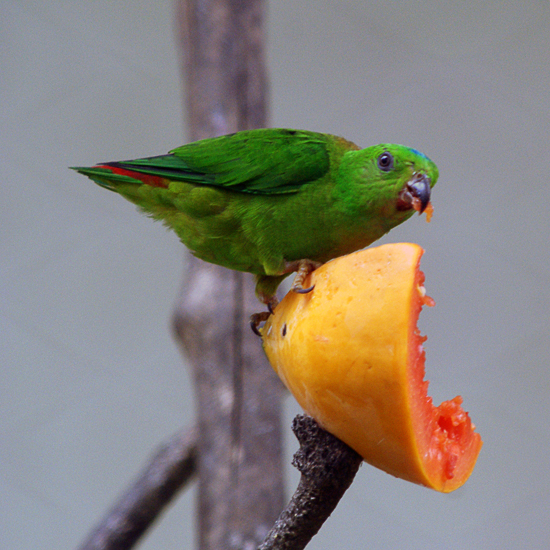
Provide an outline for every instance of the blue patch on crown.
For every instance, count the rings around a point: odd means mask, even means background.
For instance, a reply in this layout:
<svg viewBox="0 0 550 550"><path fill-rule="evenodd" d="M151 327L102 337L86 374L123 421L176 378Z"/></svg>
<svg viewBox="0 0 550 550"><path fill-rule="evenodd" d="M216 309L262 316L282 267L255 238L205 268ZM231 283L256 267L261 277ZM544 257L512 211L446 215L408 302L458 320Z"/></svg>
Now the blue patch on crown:
<svg viewBox="0 0 550 550"><path fill-rule="evenodd" d="M427 156L419 151L415 149L411 149L412 151L413 152L418 155L428 160L429 160Z"/></svg>

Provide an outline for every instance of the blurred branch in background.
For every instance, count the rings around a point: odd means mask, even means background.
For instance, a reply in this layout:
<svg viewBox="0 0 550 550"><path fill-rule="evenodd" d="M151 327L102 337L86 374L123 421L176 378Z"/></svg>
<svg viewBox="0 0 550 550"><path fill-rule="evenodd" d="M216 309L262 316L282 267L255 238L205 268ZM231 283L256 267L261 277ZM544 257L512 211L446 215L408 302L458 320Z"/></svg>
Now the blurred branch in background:
<svg viewBox="0 0 550 550"><path fill-rule="evenodd" d="M300 482L292 498L258 550L300 550L304 548L330 515L352 482L362 461L361 456L343 442L321 428L314 419L305 415L299 415L294 419L292 428L300 444L300 449L294 455L293 464L302 474ZM78 550L130 550L158 517L173 498L195 476L197 459L197 430L193 428L174 435L167 444L160 449L135 482L105 516Z"/></svg>
<svg viewBox="0 0 550 550"><path fill-rule="evenodd" d="M191 258L184 276L183 286L174 317L177 337L190 363L195 382L199 434L198 449L198 546L200 550L215 550L257 547L267 534L284 504L281 416L282 385L266 360L259 339L250 331L248 318L261 307L255 296L252 275L235 272ZM178 4L178 26L180 34L190 138L195 140L242 130L267 126L267 92L264 53L264 0L180 0Z"/></svg>
<svg viewBox="0 0 550 550"><path fill-rule="evenodd" d="M196 470L196 452L197 430L193 428L174 435L167 444L158 451L135 482L120 499L118 503L108 512L84 543L80 546L80 550L126 550L131 548L170 502L177 492L191 479Z"/></svg>

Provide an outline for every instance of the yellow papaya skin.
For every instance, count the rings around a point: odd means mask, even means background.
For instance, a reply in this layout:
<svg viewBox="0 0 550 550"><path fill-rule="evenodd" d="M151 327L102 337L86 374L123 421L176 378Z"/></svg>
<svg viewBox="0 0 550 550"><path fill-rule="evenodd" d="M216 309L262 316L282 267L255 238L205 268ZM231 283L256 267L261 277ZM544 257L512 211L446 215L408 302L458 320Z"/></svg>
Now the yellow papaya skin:
<svg viewBox="0 0 550 550"><path fill-rule="evenodd" d="M473 470L482 442L467 413L462 409L460 396L435 407L427 394L428 382L424 380L424 362L423 339L416 326L422 306L434 304L424 291L424 276L418 267L423 251L417 244L397 243L368 249L335 259L314 271L305 282L305 288L314 285L314 290L307 294L288 293L262 329L263 345L270 363L306 413L315 418L322 426L352 447L369 463L397 477L443 492L453 491L465 482Z"/></svg>

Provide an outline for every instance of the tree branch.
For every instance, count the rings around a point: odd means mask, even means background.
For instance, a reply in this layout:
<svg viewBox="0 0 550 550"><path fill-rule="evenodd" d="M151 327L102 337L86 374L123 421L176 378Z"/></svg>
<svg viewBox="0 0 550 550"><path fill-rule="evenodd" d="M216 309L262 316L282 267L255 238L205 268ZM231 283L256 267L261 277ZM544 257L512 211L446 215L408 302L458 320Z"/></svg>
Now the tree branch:
<svg viewBox="0 0 550 550"><path fill-rule="evenodd" d="M131 548L170 502L176 493L193 477L196 467L196 452L197 430L192 428L176 434L159 450L134 483L106 515L78 550L126 550Z"/></svg>
<svg viewBox="0 0 550 550"><path fill-rule="evenodd" d="M299 415L294 418L292 428L300 444L300 448L294 455L293 464L302 474L298 487L287 507L282 513L258 550L301 550L306 546L332 512L353 480L363 459L360 455L343 442L320 427L314 419L305 415Z"/></svg>

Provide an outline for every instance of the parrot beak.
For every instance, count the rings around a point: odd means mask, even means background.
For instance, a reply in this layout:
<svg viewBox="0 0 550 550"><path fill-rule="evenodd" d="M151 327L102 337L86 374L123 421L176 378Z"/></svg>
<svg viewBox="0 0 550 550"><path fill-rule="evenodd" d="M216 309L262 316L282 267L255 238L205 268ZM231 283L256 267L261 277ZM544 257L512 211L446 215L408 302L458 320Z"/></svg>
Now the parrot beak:
<svg viewBox="0 0 550 550"><path fill-rule="evenodd" d="M430 201L431 189L430 185L431 181L429 177L423 172L416 172L403 188L399 195L398 202L398 210L408 210L412 208L422 214L427 207Z"/></svg>

